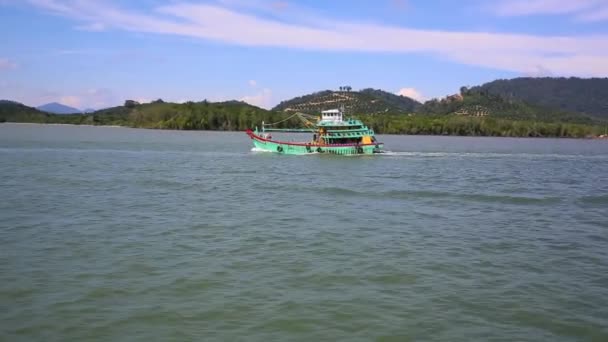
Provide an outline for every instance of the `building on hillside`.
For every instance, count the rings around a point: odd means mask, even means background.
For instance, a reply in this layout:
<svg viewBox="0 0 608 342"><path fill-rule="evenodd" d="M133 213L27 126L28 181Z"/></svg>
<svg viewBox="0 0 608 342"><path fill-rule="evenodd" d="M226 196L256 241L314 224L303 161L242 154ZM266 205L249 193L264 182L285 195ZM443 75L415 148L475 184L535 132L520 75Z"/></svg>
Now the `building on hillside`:
<svg viewBox="0 0 608 342"><path fill-rule="evenodd" d="M460 94L453 94L455 95L450 95L446 97L446 101L451 102L459 102L463 101L463 96Z"/></svg>
<svg viewBox="0 0 608 342"><path fill-rule="evenodd" d="M462 116L483 117L488 116L490 115L490 111L486 108L482 106L478 105L471 107L464 107L459 109L459 110L453 113L456 115Z"/></svg>

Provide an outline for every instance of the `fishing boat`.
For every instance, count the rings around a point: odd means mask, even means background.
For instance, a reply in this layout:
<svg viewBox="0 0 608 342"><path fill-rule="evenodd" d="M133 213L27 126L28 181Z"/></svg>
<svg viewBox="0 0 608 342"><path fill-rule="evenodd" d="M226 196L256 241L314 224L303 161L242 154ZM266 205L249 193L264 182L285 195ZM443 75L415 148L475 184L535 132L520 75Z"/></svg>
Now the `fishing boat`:
<svg viewBox="0 0 608 342"><path fill-rule="evenodd" d="M297 113L279 122L268 124L262 122L261 131L256 126L255 130L249 129L246 132L253 141L254 147L259 150L287 154L293 154L297 155L315 153L324 153L342 155L367 155L383 153L383 144L377 141L373 130L357 119L344 117L343 109L322 110L321 116L312 116L302 113ZM274 132L293 133L312 133L312 139L305 141L288 141L274 140L272 136ZM298 117L306 127L289 129L281 128L274 128L280 123L288 120L295 116Z"/></svg>

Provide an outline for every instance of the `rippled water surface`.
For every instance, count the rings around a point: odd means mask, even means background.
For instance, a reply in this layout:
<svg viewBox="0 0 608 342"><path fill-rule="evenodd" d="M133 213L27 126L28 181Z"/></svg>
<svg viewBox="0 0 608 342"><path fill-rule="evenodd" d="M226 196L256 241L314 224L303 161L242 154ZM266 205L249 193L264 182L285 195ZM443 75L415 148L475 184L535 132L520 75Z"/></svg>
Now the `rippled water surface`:
<svg viewBox="0 0 608 342"><path fill-rule="evenodd" d="M118 128L2 124L0 132L0 340L13 341L138 341L161 340L285 341L290 340L415 341L608 341L608 141L394 136L380 136L391 153L374 157L290 156L254 152L245 133L153 131Z"/></svg>

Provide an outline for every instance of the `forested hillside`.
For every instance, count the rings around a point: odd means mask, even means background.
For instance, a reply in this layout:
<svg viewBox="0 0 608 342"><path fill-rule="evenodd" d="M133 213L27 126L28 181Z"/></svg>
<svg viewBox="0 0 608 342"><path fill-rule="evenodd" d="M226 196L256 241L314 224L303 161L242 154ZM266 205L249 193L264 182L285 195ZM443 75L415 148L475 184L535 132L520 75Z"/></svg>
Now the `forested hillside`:
<svg viewBox="0 0 608 342"><path fill-rule="evenodd" d="M273 109L275 111L312 113L318 113L323 110L343 107L346 114L380 114L385 113L400 114L413 112L422 104L410 98L393 94L382 90L368 88L360 91L354 91L346 90L336 91L326 90L298 97L282 102Z"/></svg>
<svg viewBox="0 0 608 342"><path fill-rule="evenodd" d="M141 104L131 100L125 101L124 105L85 114L57 115L42 112L34 108L10 101L0 101L0 122L62 123L67 124L112 125L146 128L192 130L243 130L260 126L263 121L267 123L280 122L276 127L289 128L301 127L302 123L292 115L297 112L318 114L321 110L344 107L346 115L361 119L378 133L405 134L462 135L525 137L593 137L604 133L608 124L608 120L595 117L573 111L548 107L522 100L516 93L510 93L499 86L485 86L469 88L462 87L459 93L440 99L431 100L421 104L409 98L374 89L353 91L348 87L341 87L340 91L323 91L295 98L281 103L274 109L269 111L238 101L231 101L214 103L206 101L177 104L158 100L151 103ZM594 103L601 104L605 99L602 91L588 93L590 99L598 96ZM577 93L580 103L584 96ZM600 104L593 109L602 108Z"/></svg>
<svg viewBox="0 0 608 342"><path fill-rule="evenodd" d="M7 101L0 102L0 122L62 123L67 124L114 125L133 127L190 130L242 130L259 125L263 121L269 122L283 120L284 114L268 111L242 102L234 101L213 103L205 101L199 102L189 102L181 104L164 102L160 100L145 104L140 104L131 100L127 100L124 105L106 109L87 114L58 115L45 113L33 108L15 102ZM296 119L282 123L279 127L295 126L299 123Z"/></svg>
<svg viewBox="0 0 608 342"><path fill-rule="evenodd" d="M500 96L504 98L524 101L531 104L568 112L587 114L599 118L608 119L608 78L591 78L587 79L577 78L553 78L549 77L539 78L518 78L507 80L497 80L472 88L472 90Z"/></svg>
<svg viewBox="0 0 608 342"><path fill-rule="evenodd" d="M477 88L468 89L463 87L460 94L448 97L441 100L434 100L428 101L418 109L418 114L425 115L450 115L463 116L488 117L500 119L571 123L577 123L590 124L594 123L594 118L587 115L573 112L569 112L558 109L554 109L531 104L519 100L485 92Z"/></svg>

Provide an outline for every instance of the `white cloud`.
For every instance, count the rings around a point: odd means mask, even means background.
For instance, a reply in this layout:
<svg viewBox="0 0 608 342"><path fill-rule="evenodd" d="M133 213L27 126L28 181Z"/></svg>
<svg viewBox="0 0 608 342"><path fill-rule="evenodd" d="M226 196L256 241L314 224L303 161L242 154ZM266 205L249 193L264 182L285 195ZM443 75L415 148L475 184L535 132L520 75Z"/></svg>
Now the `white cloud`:
<svg viewBox="0 0 608 342"><path fill-rule="evenodd" d="M608 4L605 5L605 6L596 10L583 13L577 16L577 19L581 21L593 22L602 21L608 21Z"/></svg>
<svg viewBox="0 0 608 342"><path fill-rule="evenodd" d="M86 108L103 108L118 104L119 102L112 92L106 89L91 89L73 92L68 91L64 92L51 91L47 89L25 84L21 82L12 80L0 80L0 98L16 101L34 107L51 102L58 102L81 109Z"/></svg>
<svg viewBox="0 0 608 342"><path fill-rule="evenodd" d="M50 54L57 55L99 55L105 53L107 54L108 52L107 50L103 50L99 49L100 50L92 49L73 49L67 48L69 49L61 49L53 50Z"/></svg>
<svg viewBox="0 0 608 342"><path fill-rule="evenodd" d="M408 0L391 0L390 3L390 4L393 9L397 9L401 10L409 8L410 5Z"/></svg>
<svg viewBox="0 0 608 342"><path fill-rule="evenodd" d="M400 95L405 96L423 103L426 99L419 91L414 88L401 88L398 92L397 94Z"/></svg>
<svg viewBox="0 0 608 342"><path fill-rule="evenodd" d="M22 101L27 104L38 105L53 102L58 102L75 108L82 109L90 108L99 109L119 104L118 100L109 89L101 88L102 89L92 88L77 92L64 94L48 91L38 91L29 89L25 98L17 96L17 101Z"/></svg>
<svg viewBox="0 0 608 342"><path fill-rule="evenodd" d="M10 60L6 58L0 58L0 70L2 70L15 69L17 66L17 64Z"/></svg>
<svg viewBox="0 0 608 342"><path fill-rule="evenodd" d="M76 29L86 31L96 32L100 32L106 30L106 26L104 24L97 22L92 23L83 25L76 26Z"/></svg>
<svg viewBox="0 0 608 342"><path fill-rule="evenodd" d="M252 105L267 109L270 109L272 106L272 92L269 88L265 88L260 92L253 95L245 96L242 98L240 100Z"/></svg>
<svg viewBox="0 0 608 342"><path fill-rule="evenodd" d="M245 46L259 46L331 51L391 52L400 53L424 53L460 63L522 73L538 69L539 65L557 75L572 76L608 76L608 36L604 35L540 36L523 34L468 32L414 29L385 25L343 21L319 15L312 20L310 14L302 14L301 20L289 12L289 21L269 19L218 5L206 4L172 3L156 8L151 12L120 9L107 2L87 2L75 0L29 0L32 4L56 13L89 23L99 23L105 27L131 31L192 37ZM563 6L559 11L578 11L582 5L556 0L530 0L537 8L524 8L525 2L518 0L500 2L521 6L505 14L538 13L542 11L556 11L553 6ZM585 3L601 0L579 0Z"/></svg>
<svg viewBox="0 0 608 342"><path fill-rule="evenodd" d="M90 108L95 108L97 109L107 107L116 103L117 99L115 95L110 89L104 88L89 88L83 96L83 106Z"/></svg>
<svg viewBox="0 0 608 342"><path fill-rule="evenodd" d="M288 8L289 7L289 3L286 1L275 1L271 4L272 8L273 8L277 10L284 10Z"/></svg>
<svg viewBox="0 0 608 342"><path fill-rule="evenodd" d="M519 16L542 15L571 15L577 20L590 22L608 20L608 0L500 0L489 4L491 11L501 16Z"/></svg>
<svg viewBox="0 0 608 342"><path fill-rule="evenodd" d="M63 96L59 99L59 103L72 107L77 108L81 108L82 100L80 97L76 96L69 95L67 96Z"/></svg>
<svg viewBox="0 0 608 342"><path fill-rule="evenodd" d="M255 87L257 86L257 82L254 80L249 80L248 83L251 87Z"/></svg>
<svg viewBox="0 0 608 342"><path fill-rule="evenodd" d="M563 14L577 12L588 9L594 6L602 3L602 0L519 0L500 0L495 2L491 5L497 14L507 16L519 16L543 14Z"/></svg>

